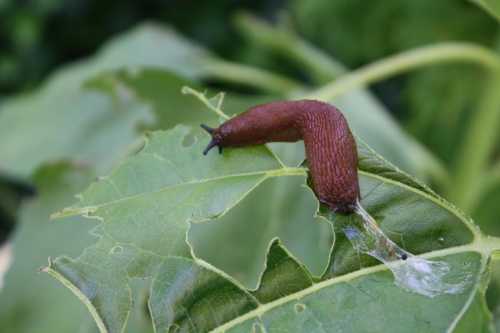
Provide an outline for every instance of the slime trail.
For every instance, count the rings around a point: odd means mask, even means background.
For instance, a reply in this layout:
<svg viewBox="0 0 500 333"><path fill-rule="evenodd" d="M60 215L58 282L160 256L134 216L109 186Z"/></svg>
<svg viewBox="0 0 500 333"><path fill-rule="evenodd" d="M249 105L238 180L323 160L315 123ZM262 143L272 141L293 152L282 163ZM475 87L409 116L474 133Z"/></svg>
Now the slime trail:
<svg viewBox="0 0 500 333"><path fill-rule="evenodd" d="M366 211L358 201L355 207L355 212L360 217L356 217L347 225L340 226L335 225L336 228L340 228L344 233L358 252L367 254L383 262L394 274L395 284L407 290L431 297L437 296L443 294L454 294L461 293L472 281L473 275L463 271L458 278L453 278L459 283L448 283L444 282L445 276L451 271L451 267L448 263L431 261L419 258L404 250L389 239L378 227L376 222Z"/></svg>

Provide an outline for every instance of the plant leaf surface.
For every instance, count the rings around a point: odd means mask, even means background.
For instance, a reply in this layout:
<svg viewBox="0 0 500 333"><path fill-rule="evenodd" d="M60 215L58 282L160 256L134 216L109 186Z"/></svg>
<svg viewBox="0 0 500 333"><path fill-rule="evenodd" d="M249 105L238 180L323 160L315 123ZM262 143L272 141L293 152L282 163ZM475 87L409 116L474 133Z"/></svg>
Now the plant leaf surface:
<svg viewBox="0 0 500 333"><path fill-rule="evenodd" d="M48 255L55 256L64 253L74 256L78 255L83 247L90 245L96 239L88 234L88 230L91 225L96 225L99 221L90 221L81 216L73 216L66 220L50 221L50 215L63 204L72 204L74 194L84 190L96 175L90 168L77 168L64 161L40 168L33 177L33 183L37 188L36 196L22 203L17 230L11 240L13 257L12 265L5 276L5 283L0 293L0 332L48 333L59 332L99 332L94 320L82 302L72 293L46 274L36 274L40 264L45 262ZM139 286L136 283L132 286L135 302L126 332L152 332L152 327L149 317L144 309L147 305L147 286Z"/></svg>
<svg viewBox="0 0 500 333"><path fill-rule="evenodd" d="M195 260L186 241L189 220L197 222L221 215L270 173L284 168L265 146L253 147L249 153L236 149L227 149L221 157L213 153L205 157L201 153L206 143L198 141L189 148L182 148L182 139L190 131L185 126L178 126L172 131L152 133L144 150L121 165L107 177L92 185L81 197L80 203L61 213L63 215L86 212L108 221L92 231L101 238L98 243L86 249L85 253L75 261L63 256L52 263L48 271L71 284L75 290L88 300L87 305L94 313L102 329L119 333L124 327L131 304L128 284L132 278L152 278L153 282L150 306L156 330L165 331L177 325L183 330L205 330L213 328L230 319L236 314L242 314L257 306L258 302L250 293L233 280L200 261Z"/></svg>
<svg viewBox="0 0 500 333"><path fill-rule="evenodd" d="M113 100L101 93L83 91L85 82L105 72L123 69L133 72L140 68L159 68L187 78L195 78L203 74L203 65L209 62L213 57L208 51L180 36L170 28L147 22L110 41L91 59L74 63L59 70L54 74L34 93L4 100L0 108L0 170L10 176L26 178L44 162L65 158L78 158L100 160L109 160L110 150L102 150L103 146L108 148L110 141L123 148L138 136L135 126L130 126L126 132L122 127L105 127L111 122L115 124L126 122L133 124L151 122L153 118L151 110L131 96L131 90L123 89L117 99ZM29 137L35 144L24 144L24 137ZM123 152L114 161L121 159Z"/></svg>
<svg viewBox="0 0 500 333"><path fill-rule="evenodd" d="M189 131L186 127L178 126L172 131L151 133L143 151L120 165L107 177L94 184L82 195L79 203L63 211L59 215L85 213L102 219L103 223L92 232L101 239L75 260L65 257L57 258L46 270L64 282L83 299L100 325L102 331L120 332L125 325L131 304L129 281L135 278L152 279L150 307L156 330L203 331L235 331L299 329L305 331L339 331L354 332L378 330L392 332L406 331L419 332L425 329L436 332L453 330L472 304L484 304L483 293L489 272L489 252L500 248L499 240L482 235L469 219L420 183L389 164L359 141L358 148L360 156L359 171L363 206L375 217L389 237L405 249L428 259L446 261L452 268L449 280L457 279L464 268L475 277L462 293L441 295L433 298L410 292L396 286L389 270L370 258L362 258L338 235L333 249L331 263L322 277L316 278L277 241L272 243L268 256L268 264L257 291L247 290L229 276L195 257L186 241L189 221L198 222L220 216L268 176L284 174L306 174L303 168L292 169L284 167L265 146L225 150L221 157L213 152L203 157L201 153L208 140L199 140L187 148L182 147L182 140ZM488 314L481 305L472 313L479 313L490 328ZM349 218L334 214L339 220ZM320 206L320 216L326 212Z"/></svg>

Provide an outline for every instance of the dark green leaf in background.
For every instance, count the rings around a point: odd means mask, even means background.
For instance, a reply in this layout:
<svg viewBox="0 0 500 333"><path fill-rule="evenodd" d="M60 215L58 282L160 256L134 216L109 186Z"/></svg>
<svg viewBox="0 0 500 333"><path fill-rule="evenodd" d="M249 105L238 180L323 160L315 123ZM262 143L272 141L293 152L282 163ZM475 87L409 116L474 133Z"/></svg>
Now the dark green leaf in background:
<svg viewBox="0 0 500 333"><path fill-rule="evenodd" d="M500 2L497 1L499 0L472 0L470 1L476 3L480 6L491 15L496 19L500 21Z"/></svg>
<svg viewBox="0 0 500 333"><path fill-rule="evenodd" d="M48 160L83 157L97 160L108 159L110 152L118 153L118 159L123 157L123 149L138 135L133 125L137 122L152 122L152 115L148 108L135 99L131 91L123 88L117 91L114 102L98 93L82 92L84 83L102 73L126 67L133 72L135 66L160 68L191 78L197 77L203 73L204 65L212 56L206 51L176 34L172 29L153 24L144 24L124 35L116 38L108 44L92 59L73 64L53 74L37 92L4 101L0 106L0 170L13 177L26 178L42 163ZM24 139L29 136L35 144L25 144ZM120 123L127 123L129 127L123 127ZM110 127L107 123L112 123L115 128ZM122 150L114 150L120 146ZM108 144L114 142L115 146Z"/></svg>
<svg viewBox="0 0 500 333"><path fill-rule="evenodd" d="M346 0L334 1L293 1L291 8L298 32L307 39L317 44L351 68L355 68L381 58L416 47L444 41L470 41L480 45L491 46L495 45L498 28L498 23L475 5L466 1L445 0L441 1L425 0L414 2L400 0L388 2L381 0L367 2ZM424 70L409 74L399 81L379 86L376 90L383 99L400 118L407 128L419 141L432 148L435 153L445 161L453 162L451 158L456 153L469 117L475 111L474 107L481 95L482 82L486 80L488 74L466 65L456 65L452 64ZM366 142L375 148L370 142Z"/></svg>
<svg viewBox="0 0 500 333"><path fill-rule="evenodd" d="M135 127L138 122L151 120L151 115L146 105L130 100L128 96L121 97L116 103L101 94L92 92L75 93L69 100L60 99L53 95L55 104L51 104L50 107L38 104L43 110L35 108L36 103L21 101L10 103L1 115L0 132L5 138L0 145L1 167L10 176L26 178L37 166L46 161L54 161L63 158L81 159L82 164L93 164L100 160L101 171L107 170L126 154L127 146L138 136ZM27 145L24 140L28 136L34 144ZM115 158L110 158L110 154L115 154Z"/></svg>
<svg viewBox="0 0 500 333"><path fill-rule="evenodd" d="M115 100L117 92L124 89L128 91L138 100L146 104L154 111L156 121L151 124L144 124L141 129L154 130L172 128L180 123L194 127L195 134L202 133L199 123L205 123L212 126L217 126L218 121L215 115L207 111L206 107L197 100L191 96L186 96L181 94L182 87L187 86L193 87L197 90L202 90L201 86L187 76L176 74L171 71L160 68L139 67L132 70L123 70L110 72L93 78L87 81L85 85L86 89L94 89L106 94ZM239 113L255 105L271 101L279 97L271 95L240 95L233 93L225 98L225 107L235 113Z"/></svg>

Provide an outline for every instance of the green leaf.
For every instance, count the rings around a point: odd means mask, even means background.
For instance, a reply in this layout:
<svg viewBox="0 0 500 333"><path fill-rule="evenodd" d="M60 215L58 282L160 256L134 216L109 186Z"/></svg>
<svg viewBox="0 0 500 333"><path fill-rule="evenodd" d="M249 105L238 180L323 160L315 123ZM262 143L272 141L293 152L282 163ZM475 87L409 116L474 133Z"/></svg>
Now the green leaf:
<svg viewBox="0 0 500 333"><path fill-rule="evenodd" d="M358 175L362 184L361 189L362 205L375 219L386 235L405 250L414 254L421 254L469 244L474 242L475 238L482 241L483 237L470 218L454 208L426 186L398 169L386 161L358 139ZM335 241L330 260L329 268L322 278L331 278L380 263L368 255L360 255L352 247L350 242L340 230L335 230ZM348 223L351 218L334 213L332 223L341 225ZM329 213L325 207L320 206L320 215L329 220ZM307 185L312 188L312 180L308 178Z"/></svg>
<svg viewBox="0 0 500 333"><path fill-rule="evenodd" d="M139 26L110 41L91 59L74 63L56 72L34 93L5 100L0 107L0 170L10 176L27 178L42 163L62 158L77 158L95 160L109 160L110 152L116 153L117 146L123 149L138 136L135 127L137 123L151 122L152 116L150 109L135 100L131 90L120 85L116 98L112 100L102 94L81 92L85 82L105 72L127 68L131 74L140 72L140 68L157 67L188 78L196 78L204 73L204 67L213 57L210 53L180 36L170 28L148 23ZM130 125L125 131L121 124L126 122ZM26 138L30 139L35 144L26 144ZM123 156L118 155L112 165Z"/></svg>
<svg viewBox="0 0 500 333"><path fill-rule="evenodd" d="M50 215L61 206L72 202L74 193L83 191L96 175L91 169L77 168L66 163L58 163L38 169L33 178L33 184L37 189L36 196L22 205L15 235L11 240L13 262L4 279L5 283L0 293L0 332L35 332L39 333L66 332L98 332L94 320L83 304L69 291L44 274L36 274L37 270L46 260L48 255L55 256L61 253L77 256L83 247L90 245L96 239L88 234L88 229L97 223L79 216L74 216L64 221L50 221ZM128 327L130 332L152 332L150 319L145 311L147 286L133 285L135 303Z"/></svg>
<svg viewBox="0 0 500 333"><path fill-rule="evenodd" d="M317 202L312 192L303 187L303 177L274 177L265 181L246 196L243 200L221 217L215 220L204 223L192 224L189 230L188 241L193 246L195 255L200 258L209 262L234 277L248 288L255 288L263 269L267 249L271 240L275 237L279 237L284 246L316 275L320 275L327 264L333 240L331 225L323 219L314 218L314 213L317 208ZM272 144L273 152L279 149L279 156L298 155L300 161L305 155L292 144L276 145ZM298 144L303 150L303 142ZM298 163L286 163L290 165L297 165Z"/></svg>
<svg viewBox="0 0 500 333"><path fill-rule="evenodd" d="M155 123L142 124L141 129L154 130L172 128L180 123L194 127L191 137L205 131L199 127L200 123L204 123L214 127L218 126L219 122L215 114L207 111L207 108L191 95L184 95L180 93L183 87L188 86L193 87L197 90L202 90L201 86L184 75L176 74L169 70L158 68L139 67L132 71L124 69L105 73L86 81L85 88L101 91L113 100L119 98L118 92L125 90L136 99L148 105L155 114ZM224 99L225 109L231 110L232 114L241 112L255 105L275 100L277 96L267 95L240 95L232 93ZM218 105L220 99L214 99L214 106Z"/></svg>
<svg viewBox="0 0 500 333"><path fill-rule="evenodd" d="M94 315L101 330L120 332L125 324L131 302L128 285L132 278L154 278L150 306L157 331L167 331L172 324L181 326L181 330L190 329L207 330L257 306L256 299L234 281L203 262L195 260L186 241L189 220L197 222L221 215L250 190L272 173L284 168L264 146L251 148L250 153L236 149L227 149L222 157L212 154L204 157L201 153L207 142L196 142L189 148L182 148L182 139L189 131L186 127L178 126L174 130L151 134L143 151L120 166L109 176L92 185L81 197L80 203L60 213L64 215L87 212L110 222L95 229L92 233L100 236L100 241L86 250L76 261L63 257L57 259L45 270L63 281L83 299ZM207 310L213 314L209 317L205 316ZM136 215L139 210L147 215ZM164 224L167 219L169 227L165 228Z"/></svg>
<svg viewBox="0 0 500 333"><path fill-rule="evenodd" d="M108 72L93 78L85 83L86 89L95 89L106 94L114 100L118 97L117 93L125 89L129 91L136 99L149 106L155 114L156 122L149 124L142 124L141 129L150 130L156 130L166 128L172 128L181 123L198 127L200 122L209 123L217 123L217 118L212 112L207 112L206 108L190 96L180 94L182 87L189 85L199 88L196 83L170 71L161 69L138 68L134 71L126 70L119 70L112 72Z"/></svg>
<svg viewBox="0 0 500 333"><path fill-rule="evenodd" d="M11 176L26 177L34 171L36 167L45 162L66 158L78 159L84 164L97 164L104 170L109 170L111 166L116 164L117 160L122 158L131 143L138 138L135 128L138 122L151 120L151 115L148 107L128 97L124 97L115 103L107 97L99 93L94 92L77 93L67 100L62 97L47 104L41 101L37 108L33 108L34 100L15 101L6 105L4 112L0 113L0 157L0 170ZM26 138L32 139L33 144L26 144Z"/></svg>
<svg viewBox="0 0 500 333"><path fill-rule="evenodd" d="M265 327L265 331L286 330L290 331L361 332L371 331L394 332L421 332L427 329L436 332L451 331L456 324L455 319L468 304L471 290L459 295L445 296L431 298L407 292L393 284L391 273L383 268L370 270L366 269L337 278L326 280L300 292L284 297L279 300L265 305L219 328L214 332L232 332L249 331L255 326ZM452 257L457 267L464 261L481 261L481 256L475 252ZM477 266L476 274L484 270L483 264Z"/></svg>
<svg viewBox="0 0 500 333"><path fill-rule="evenodd" d="M490 273L487 269L480 278L477 287L478 290L475 296L466 312L463 314L454 330L455 333L480 332L496 332L496 331L492 324L492 315L489 310L485 301L485 294L490 276Z"/></svg>
<svg viewBox="0 0 500 333"><path fill-rule="evenodd" d="M288 252L283 246L277 237L271 244L267 256L266 267L262 275L260 283L258 288L254 294L258 301L263 304L271 302L283 297L294 293L312 286L313 282L313 278L309 271Z"/></svg>
<svg viewBox="0 0 500 333"><path fill-rule="evenodd" d="M500 1L496 0L470 0L475 3L482 8L491 15L491 16L500 21Z"/></svg>
<svg viewBox="0 0 500 333"><path fill-rule="evenodd" d="M272 245L260 287L254 292L244 288L224 273L195 257L186 241L189 222L199 222L222 215L264 179L273 175L304 174L304 168L285 168L265 146L225 150L223 154L200 155L208 140L199 140L187 148L182 148L182 140L189 130L181 125L170 131L152 133L144 150L119 166L107 177L94 184L82 194L80 202L57 215L86 213L104 221L92 232L100 238L76 260L65 257L58 258L45 270L60 279L82 299L94 315L102 331L118 332L123 329L131 303L128 285L131 279L152 279L150 307L156 330L241 331L262 328L270 332L278 328L305 331L365 331L369 330L418 332L429 328L434 331L446 331L454 328L475 298L483 305L484 276L489 274L489 252L500 248L499 240L482 236L467 218L421 184L400 171L360 144L360 175L363 204L392 239L405 249L420 254L425 258L445 261L453 267L450 279L465 266L475 278L462 294L449 294L431 298L407 291L394 285L393 276L384 265L356 260L359 256L349 253L348 244L337 238L333 254L341 251L323 277L312 279L311 274L276 241ZM343 244L346 249L336 249Z"/></svg>

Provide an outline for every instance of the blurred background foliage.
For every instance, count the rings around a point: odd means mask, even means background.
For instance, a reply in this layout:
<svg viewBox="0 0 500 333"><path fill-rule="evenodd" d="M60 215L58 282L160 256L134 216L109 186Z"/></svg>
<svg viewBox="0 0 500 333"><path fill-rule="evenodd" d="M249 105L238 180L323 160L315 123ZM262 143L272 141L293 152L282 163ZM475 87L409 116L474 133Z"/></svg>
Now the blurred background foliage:
<svg viewBox="0 0 500 333"><path fill-rule="evenodd" d="M141 149L143 130L169 129L181 122L195 129L184 145L188 145L200 131L198 125L202 122L215 126L219 120L193 97L180 94L182 86L228 92L223 108L228 114L238 113L254 105L278 99L299 98L352 70L400 52L440 42L471 42L496 54L500 51L498 10L493 1L435 0L406 1L314 0L201 1L197 0L146 1L0 0L0 244L0 287L0 332L52 332L63 327L68 331L89 332L96 330L85 307L67 290L49 276L36 276L36 270L50 256L68 254L74 257L95 240L86 232L98 222L81 218L49 221L50 214L72 203L74 194L83 191L92 179L104 175L120 161ZM472 63L453 63L419 69L380 81L366 89L353 91L335 100L357 134L385 158L420 179L452 202L459 188L455 170L468 156L460 156L469 130L489 84L490 73ZM264 255L270 239L278 235L288 249L318 275L324 270L333 238L329 224L313 217L317 205L310 191L301 187L302 179L273 179L260 186L221 219L191 226L189 237L197 256L223 269L247 286L254 287L263 267ZM474 182L478 184L461 206L488 235L500 236L500 136L489 136L487 158ZM152 331L146 306L148 282L134 281L133 288L135 304L127 330L131 332ZM486 300L500 328L500 271L495 264ZM299 164L304 155L302 144L271 145L287 165ZM490 118L498 132L500 108L495 108ZM2 280L1 273L10 266Z"/></svg>

